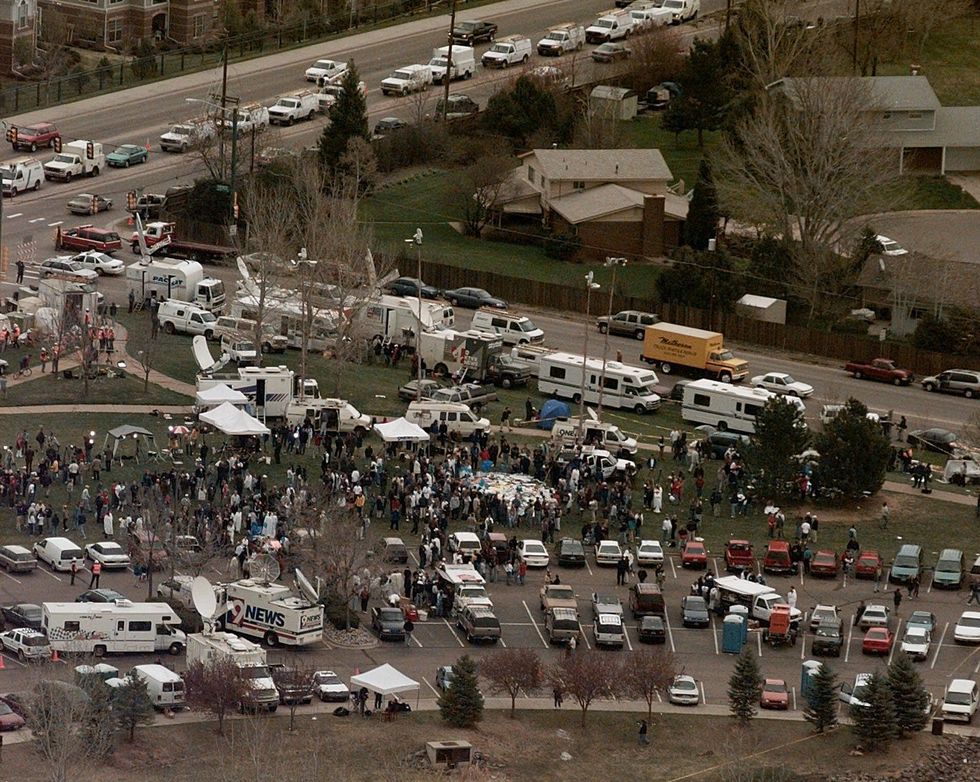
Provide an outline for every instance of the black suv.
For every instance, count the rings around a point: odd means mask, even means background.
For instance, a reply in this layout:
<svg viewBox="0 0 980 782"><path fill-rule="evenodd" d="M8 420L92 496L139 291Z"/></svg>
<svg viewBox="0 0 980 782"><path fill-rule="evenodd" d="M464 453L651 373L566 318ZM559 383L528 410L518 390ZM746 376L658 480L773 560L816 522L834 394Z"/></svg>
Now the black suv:
<svg viewBox="0 0 980 782"><path fill-rule="evenodd" d="M731 446L737 449L743 448L750 443L750 438L746 436L731 432L714 431L707 436L706 441L709 450L708 457L714 459L723 459L726 452Z"/></svg>
<svg viewBox="0 0 980 782"><path fill-rule="evenodd" d="M824 621L819 624L814 632L811 648L811 654L816 655L826 654L839 658L843 644L841 626L838 622Z"/></svg>
<svg viewBox="0 0 980 782"><path fill-rule="evenodd" d="M584 547L580 541L570 538L562 538L558 544L558 564L561 566L570 566L577 567L584 566L586 562Z"/></svg>

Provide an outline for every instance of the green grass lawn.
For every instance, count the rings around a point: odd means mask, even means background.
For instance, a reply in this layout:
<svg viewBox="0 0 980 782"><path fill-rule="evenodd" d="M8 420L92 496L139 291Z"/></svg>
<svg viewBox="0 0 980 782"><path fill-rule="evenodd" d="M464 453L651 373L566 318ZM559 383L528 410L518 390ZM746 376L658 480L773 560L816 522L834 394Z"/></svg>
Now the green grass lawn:
<svg viewBox="0 0 980 782"><path fill-rule="evenodd" d="M84 383L80 380L68 380L48 374L39 376L36 370L31 380L9 387L5 400L5 405L109 404L152 405L176 405L189 404L192 400L187 396L151 383L144 392L144 380L128 374L123 378L109 377L89 382L88 393L84 394Z"/></svg>
<svg viewBox="0 0 980 782"><path fill-rule="evenodd" d="M980 209L980 205L974 197L960 187L948 181L944 176L910 176L901 181L909 187L907 195L909 207L915 209L935 209L939 210L958 209Z"/></svg>
<svg viewBox="0 0 980 782"><path fill-rule="evenodd" d="M656 148L660 150L675 180L682 179L685 185L684 191L692 189L697 181L698 168L702 157L709 155L717 145L721 136L720 132L705 132L704 137L704 147L700 148L697 143L697 132L689 131L678 134L667 132L661 126L661 113L639 117L623 124L626 135L626 146L636 148Z"/></svg>

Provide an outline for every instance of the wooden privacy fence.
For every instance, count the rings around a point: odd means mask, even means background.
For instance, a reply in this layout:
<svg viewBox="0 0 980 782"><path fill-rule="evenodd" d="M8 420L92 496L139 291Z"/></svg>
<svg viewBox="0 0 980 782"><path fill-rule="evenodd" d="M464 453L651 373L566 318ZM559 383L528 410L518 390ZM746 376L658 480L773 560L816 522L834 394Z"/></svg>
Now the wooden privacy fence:
<svg viewBox="0 0 980 782"><path fill-rule="evenodd" d="M907 343L890 340L882 342L876 338L860 334L830 332L797 325L782 325L741 317L734 314L680 305L663 304L651 298L614 294L612 312L628 309L655 312L664 321L723 332L729 341L847 361L866 360L881 356L895 360L900 366L912 369L920 378L954 366L975 367L980 364L980 356L958 356L918 349ZM531 306L581 313L586 311L586 290L556 283L532 280L486 271L423 261L423 278L431 285L444 289L468 286L484 288L505 299ZM608 305L607 295L603 294L598 303L593 296L591 315L604 314Z"/></svg>

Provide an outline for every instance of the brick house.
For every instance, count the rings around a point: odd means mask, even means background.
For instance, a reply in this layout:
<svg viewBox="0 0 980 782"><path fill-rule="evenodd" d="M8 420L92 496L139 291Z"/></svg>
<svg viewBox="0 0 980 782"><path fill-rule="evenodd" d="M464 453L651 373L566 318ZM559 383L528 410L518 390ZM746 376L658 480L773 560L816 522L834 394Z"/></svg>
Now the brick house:
<svg viewBox="0 0 980 782"><path fill-rule="evenodd" d="M688 198L671 193L669 185L673 177L659 149L611 149L589 150L539 149L521 155L521 165L515 169L494 204L500 223L510 220L538 220L554 234L575 235L581 240L580 259L599 259L612 255L636 259L661 257L680 244L688 206Z"/></svg>
<svg viewBox="0 0 980 782"><path fill-rule="evenodd" d="M18 61L18 49L32 53L36 44L38 9L36 0L0 0L0 73L7 74L24 63Z"/></svg>

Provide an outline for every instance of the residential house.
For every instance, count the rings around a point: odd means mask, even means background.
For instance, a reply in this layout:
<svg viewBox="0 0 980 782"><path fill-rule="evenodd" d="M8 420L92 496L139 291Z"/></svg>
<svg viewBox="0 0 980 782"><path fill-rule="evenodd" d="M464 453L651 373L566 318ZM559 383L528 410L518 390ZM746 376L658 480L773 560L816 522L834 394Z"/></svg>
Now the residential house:
<svg viewBox="0 0 980 782"><path fill-rule="evenodd" d="M38 13L37 0L0 0L0 73L9 74L15 69L29 62L34 50L36 42ZM26 62L21 62L22 57Z"/></svg>
<svg viewBox="0 0 980 782"><path fill-rule="evenodd" d="M897 151L897 162L902 172L943 175L948 173L980 171L980 106L943 107L926 76L902 76L853 77L866 84L869 103L868 110L873 115L885 143L894 144ZM770 85L770 89L781 91L792 99L797 79L784 78ZM833 89L833 83L849 77L818 77L816 82L826 82L827 89Z"/></svg>
<svg viewBox="0 0 980 782"><path fill-rule="evenodd" d="M669 186L673 177L659 149L606 149L592 150L538 149L524 154L493 206L501 221L537 219L555 235L576 235L581 241L580 258L597 259L612 255L635 259L661 257L680 244L688 206L688 198L672 193Z"/></svg>

